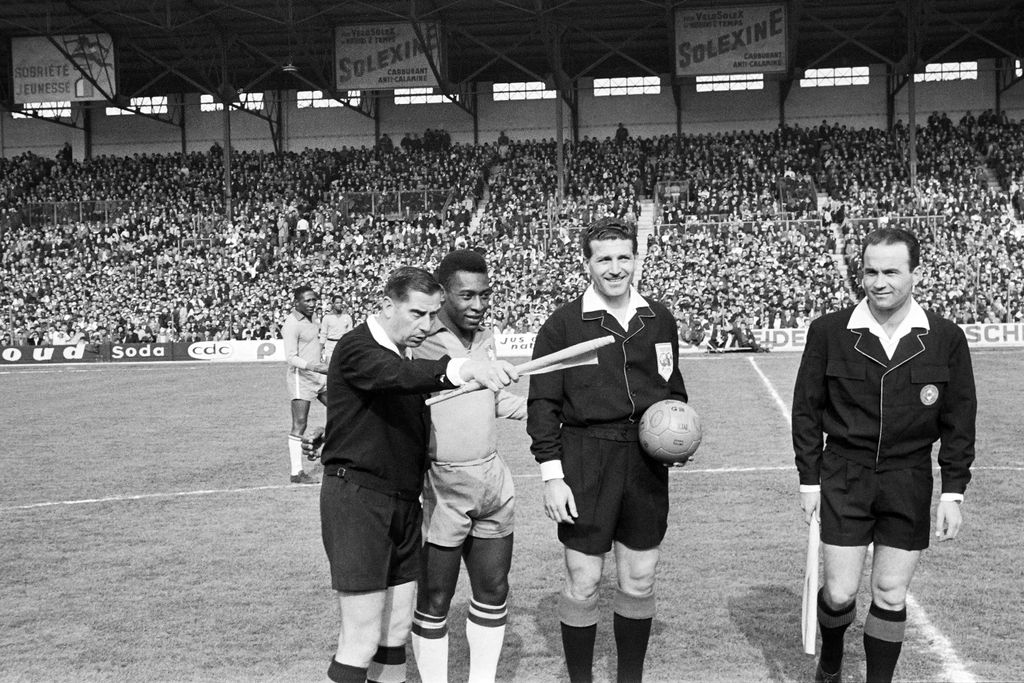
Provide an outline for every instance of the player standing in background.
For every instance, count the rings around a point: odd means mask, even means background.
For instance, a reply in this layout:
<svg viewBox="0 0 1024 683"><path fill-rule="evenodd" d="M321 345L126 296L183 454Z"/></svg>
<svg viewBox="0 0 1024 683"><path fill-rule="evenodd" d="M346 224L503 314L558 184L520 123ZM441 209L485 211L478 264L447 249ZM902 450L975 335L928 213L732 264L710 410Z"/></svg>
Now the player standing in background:
<svg viewBox="0 0 1024 683"><path fill-rule="evenodd" d="M320 341L324 348L323 361L329 364L335 346L338 340L353 328L353 318L344 310L345 302L344 296L336 294L331 297L331 309L322 318L320 329Z"/></svg>
<svg viewBox="0 0 1024 683"><path fill-rule="evenodd" d="M424 481L423 565L412 631L412 642L421 679L426 683L441 683L448 680L448 614L463 559L470 579L472 598L465 628L470 652L469 683L494 682L503 642L507 615L508 579L513 551L514 485L510 470L497 452L496 417L526 419L526 398L504 391L477 391L431 406L430 466ZM444 357L495 360L496 352L493 330L480 327L490 306L492 290L484 257L474 250L456 250L443 257L435 276L444 289L444 301L433 329L420 346L413 350L413 357L433 359Z"/></svg>
<svg viewBox="0 0 1024 683"><path fill-rule="evenodd" d="M637 426L646 408L663 399L687 400L686 388L678 367L678 337L675 319L663 305L645 299L632 287L638 245L635 227L614 218L602 218L587 228L581 235L582 252L591 283L582 296L556 310L540 329L535 342L534 359L580 342L614 334L617 342L598 350L598 365L587 365L531 377L528 407L528 430L544 484L545 514L558 523L558 537L564 546L566 583L557 603L565 658L571 682L591 681L598 614L598 595L606 553L614 547L617 577L613 626L618 658L618 681L641 681L655 607L655 579L660 545L666 532L669 505L667 468L641 452Z"/></svg>
<svg viewBox="0 0 1024 683"><path fill-rule="evenodd" d="M320 501L322 536L341 613L337 652L327 672L332 681L349 682L405 680L405 645L412 622L417 580L420 570L422 509L419 501L427 462L428 424L423 395L476 379L494 392L518 378L514 367L506 362L444 357L436 360L407 359L407 351L420 345L433 327L441 301L441 287L429 273L418 268L402 267L393 272L387 283L380 313L367 319L339 341L328 374L327 424L322 455L324 478Z"/></svg>
<svg viewBox="0 0 1024 683"><path fill-rule="evenodd" d="M819 318L811 324L796 381L793 400L792 433L805 520L820 516L825 582L817 597L822 649L814 680L841 681L844 632L856 616L856 600L869 544L874 543L871 577L872 601L863 629L867 682L891 681L902 647L906 623L906 594L922 550L929 545L932 480L931 449L941 439L938 460L941 473L941 494L936 513L936 537L941 541L955 538L963 521L960 508L974 458L976 399L972 363L964 334L957 325L922 309L912 296L919 277L920 246L915 236L904 229L883 228L866 236L862 249L862 285L866 296L857 306Z"/></svg>
<svg viewBox="0 0 1024 683"><path fill-rule="evenodd" d="M328 367L322 360L322 347L319 340L320 326L315 313L319 297L311 287L301 286L294 289L293 311L287 316L282 328L282 335L288 367L287 376L292 422L288 443L290 463L290 483L315 484L319 481L303 470L302 436L307 425L310 402L315 399L326 405L326 375Z"/></svg>

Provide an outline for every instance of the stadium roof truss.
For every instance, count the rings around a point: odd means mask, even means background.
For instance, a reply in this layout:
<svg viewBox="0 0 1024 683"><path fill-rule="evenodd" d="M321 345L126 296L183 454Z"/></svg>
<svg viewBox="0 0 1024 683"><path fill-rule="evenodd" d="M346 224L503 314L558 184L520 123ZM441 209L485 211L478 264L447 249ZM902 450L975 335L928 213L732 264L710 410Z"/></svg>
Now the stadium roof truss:
<svg viewBox="0 0 1024 683"><path fill-rule="evenodd" d="M430 62L443 94L473 117L480 82L541 81L557 91L576 119L577 85L581 78L672 74L673 69L675 9L756 4L705 0L4 0L0 5L0 64L6 77L0 80L0 106L13 111L11 37L59 35L108 32L114 40L119 92L108 99L112 105L130 109L131 98L199 91L239 109L238 92L316 89L375 120L379 114L375 97L366 92L355 107L334 86L334 26L410 21L419 35L424 24L437 24L444 38L443 63ZM794 80L809 68L884 64L888 73L890 99L924 63L994 58L999 93L1018 83L1013 62L1021 57L1022 0L779 0L789 8L789 70L780 76L782 105ZM261 112L246 111L267 121L275 134L280 122L280 98L270 97ZM148 115L171 124L183 125L173 107L171 115ZM682 79L670 79L678 102Z"/></svg>

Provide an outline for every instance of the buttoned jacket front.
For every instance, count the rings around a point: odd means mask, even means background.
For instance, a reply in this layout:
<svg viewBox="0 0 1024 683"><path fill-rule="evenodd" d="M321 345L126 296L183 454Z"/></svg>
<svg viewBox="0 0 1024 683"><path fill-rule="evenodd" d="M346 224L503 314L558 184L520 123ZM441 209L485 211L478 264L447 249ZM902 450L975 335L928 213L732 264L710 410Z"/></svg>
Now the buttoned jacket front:
<svg viewBox="0 0 1024 683"><path fill-rule="evenodd" d="M971 359L965 336L957 325L926 311L930 329L916 328L901 340L890 360L877 337L866 329L846 329L854 308L819 317L811 324L794 391L792 422L793 441L801 484L820 484L821 457L840 456L880 472L911 467L930 467L931 448L936 441L941 441L938 455L943 493L963 493L971 477L969 468L974 459L975 423L977 404Z"/></svg>
<svg viewBox="0 0 1024 683"><path fill-rule="evenodd" d="M624 425L634 430L645 410L655 402L669 398L687 401L687 391L678 367L678 337L675 319L663 305L636 296L639 304L627 330L623 328L610 312L603 310L585 310L582 296L556 310L538 332L533 355L537 358L579 343L613 335L616 342L597 350L598 362L530 377L527 430L532 438L532 451L538 463L561 458L561 426L584 427L599 425Z"/></svg>

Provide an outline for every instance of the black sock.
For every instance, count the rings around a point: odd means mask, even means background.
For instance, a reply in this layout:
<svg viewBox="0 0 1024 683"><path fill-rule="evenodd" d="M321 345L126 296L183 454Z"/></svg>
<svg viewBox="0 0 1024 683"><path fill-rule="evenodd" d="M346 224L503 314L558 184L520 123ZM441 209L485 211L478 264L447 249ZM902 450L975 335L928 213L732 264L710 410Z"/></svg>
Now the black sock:
<svg viewBox="0 0 1024 683"><path fill-rule="evenodd" d="M333 659L326 674L330 680L336 683L365 683L367 670L366 668L361 668L349 665L342 664Z"/></svg>
<svg viewBox="0 0 1024 683"><path fill-rule="evenodd" d="M906 624L906 608L897 611L884 609L872 603L864 627L864 642L867 683L888 683L892 680L895 668L901 652Z"/></svg>
<svg viewBox="0 0 1024 683"><path fill-rule="evenodd" d="M823 671L830 674L838 672L842 663L845 632L856 616L856 602L835 611L828 606L823 597L823 589L818 592L817 605L818 619L822 642L822 650L819 665Z"/></svg>
<svg viewBox="0 0 1024 683"><path fill-rule="evenodd" d="M634 619L615 613L613 617L613 624L617 653L617 683L637 683L642 680L643 669L652 623L652 618Z"/></svg>
<svg viewBox="0 0 1024 683"><path fill-rule="evenodd" d="M571 683L590 683L592 679L593 657L596 634L596 624L582 627L573 627L561 622L561 629L563 646L566 663Z"/></svg>

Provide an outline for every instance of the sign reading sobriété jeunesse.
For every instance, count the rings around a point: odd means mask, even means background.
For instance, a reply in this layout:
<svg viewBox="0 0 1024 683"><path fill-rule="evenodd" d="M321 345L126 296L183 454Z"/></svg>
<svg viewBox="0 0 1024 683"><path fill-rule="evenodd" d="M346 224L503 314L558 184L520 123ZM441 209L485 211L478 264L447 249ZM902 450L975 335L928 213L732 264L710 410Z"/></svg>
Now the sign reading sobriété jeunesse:
<svg viewBox="0 0 1024 683"><path fill-rule="evenodd" d="M114 51L111 35L102 33L47 36L11 38L14 101L21 104L49 102L103 100L116 94Z"/></svg>

